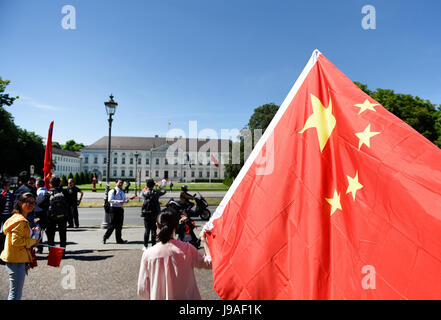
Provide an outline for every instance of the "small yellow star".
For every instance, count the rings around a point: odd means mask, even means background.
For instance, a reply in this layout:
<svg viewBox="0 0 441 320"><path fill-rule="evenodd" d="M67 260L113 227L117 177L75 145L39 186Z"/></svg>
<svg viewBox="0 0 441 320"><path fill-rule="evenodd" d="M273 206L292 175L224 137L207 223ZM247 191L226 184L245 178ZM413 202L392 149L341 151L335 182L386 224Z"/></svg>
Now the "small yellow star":
<svg viewBox="0 0 441 320"><path fill-rule="evenodd" d="M340 194L336 192L338 191L336 190L335 189L333 198L326 198L327 201L330 205L331 203L331 211L330 215L334 214L334 212L338 209L342 210L341 204L340 201Z"/></svg>
<svg viewBox="0 0 441 320"><path fill-rule="evenodd" d="M363 188L363 185L359 183L358 176L358 170L354 178L352 178L349 176L347 176L348 181L349 185L347 190L346 193L347 195L350 191L352 193L353 199L355 202L356 192L362 188Z"/></svg>
<svg viewBox="0 0 441 320"><path fill-rule="evenodd" d="M375 108L373 107L378 105L380 104L376 104L370 103L368 99L367 98L363 104L356 104L353 106L360 107L359 115L360 114L366 110L370 110L376 112Z"/></svg>
<svg viewBox="0 0 441 320"><path fill-rule="evenodd" d="M318 98L311 94L311 100L313 109L313 113L307 120L305 124L303 129L298 133L302 134L306 130L312 128L316 128L319 141L320 149L322 152L324 148L336 125L336 119L332 113L332 101L330 97L329 101L329 105L326 109Z"/></svg>
<svg viewBox="0 0 441 320"><path fill-rule="evenodd" d="M359 139L359 151L364 143L368 147L370 148L370 138L378 134L380 134L380 132L371 132L370 129L370 123L363 132L355 133L355 134Z"/></svg>

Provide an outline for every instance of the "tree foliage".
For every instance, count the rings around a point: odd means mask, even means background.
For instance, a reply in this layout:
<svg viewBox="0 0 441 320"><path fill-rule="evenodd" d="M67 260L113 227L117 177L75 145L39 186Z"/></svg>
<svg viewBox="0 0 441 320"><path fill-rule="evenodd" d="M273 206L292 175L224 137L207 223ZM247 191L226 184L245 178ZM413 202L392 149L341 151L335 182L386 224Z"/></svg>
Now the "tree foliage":
<svg viewBox="0 0 441 320"><path fill-rule="evenodd" d="M0 175L16 175L23 170L30 171L30 165L34 165L36 174L42 175L44 160L44 149L42 137L38 136L34 132L30 132L15 125L14 119L10 113L3 108L6 106L11 106L14 101L17 97L10 97L9 94L3 94L9 82L0 78L0 164Z"/></svg>

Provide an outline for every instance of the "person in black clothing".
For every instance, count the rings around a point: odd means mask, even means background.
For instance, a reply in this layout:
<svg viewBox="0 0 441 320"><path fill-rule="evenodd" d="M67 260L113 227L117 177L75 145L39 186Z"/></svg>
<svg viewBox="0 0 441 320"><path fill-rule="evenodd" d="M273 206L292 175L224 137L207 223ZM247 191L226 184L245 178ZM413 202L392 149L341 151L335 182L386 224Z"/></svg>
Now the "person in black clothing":
<svg viewBox="0 0 441 320"><path fill-rule="evenodd" d="M19 175L18 180L19 178L19 187L15 190L14 195L14 206L18 199L22 194L27 193L32 193L35 198L37 189L35 187L35 178L29 176L28 172L26 171L22 171ZM28 214L26 218L29 222L30 228L32 229L35 225L35 215L34 211L33 211Z"/></svg>
<svg viewBox="0 0 441 320"><path fill-rule="evenodd" d="M142 192L142 196L144 200L144 204L148 200L148 205L146 208L143 203L142 214L144 218L145 233L144 234L144 245L147 249L150 232L152 245L156 245L156 228L157 230L156 221L157 217L161 211L159 200L159 198L166 193L166 189L154 190L155 185L156 185L153 179L149 179L147 182L147 190Z"/></svg>
<svg viewBox="0 0 441 320"><path fill-rule="evenodd" d="M68 228L73 228L75 224L75 228L79 228L78 206L81 202L83 195L83 194L82 190L75 186L74 183L73 179L69 179L68 182L68 186L66 190L65 189L66 198L68 202L70 210L70 214L68 220ZM78 201L78 193L80 193L80 198Z"/></svg>
<svg viewBox="0 0 441 320"><path fill-rule="evenodd" d="M181 187L180 200L179 202L184 209L184 213L187 210L191 210L191 209L194 205L194 203L189 200L194 200L195 196L193 194L193 196L188 193L188 187L189 186L185 185Z"/></svg>
<svg viewBox="0 0 441 320"><path fill-rule="evenodd" d="M129 192L129 188L131 184L130 181L127 181L125 182L126 186L124 190L124 191L127 195Z"/></svg>
<svg viewBox="0 0 441 320"><path fill-rule="evenodd" d="M66 231L66 227L67 219L62 219L55 221L48 217L46 233L47 237L47 242L49 246L55 246L55 234L57 229L59 233L60 243L60 247L66 248L67 240ZM61 181L59 177L53 176L50 180L50 185L51 189L48 191L48 195L44 201L50 201L50 196L61 192L65 197L65 192L60 185ZM44 203L43 206L46 206Z"/></svg>

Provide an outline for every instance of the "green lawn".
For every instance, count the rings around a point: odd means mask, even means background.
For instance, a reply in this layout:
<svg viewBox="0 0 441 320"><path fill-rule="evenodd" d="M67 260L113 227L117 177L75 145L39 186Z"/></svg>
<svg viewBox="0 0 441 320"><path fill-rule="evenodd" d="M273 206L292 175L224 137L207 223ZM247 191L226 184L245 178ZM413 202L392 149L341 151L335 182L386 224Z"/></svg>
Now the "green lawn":
<svg viewBox="0 0 441 320"><path fill-rule="evenodd" d="M187 183L189 188L189 192L204 191L227 191L229 187L221 183ZM81 190L86 191L92 191L92 184L85 184L81 185L77 185ZM106 186L105 182L96 184L97 192L104 192ZM173 184L173 191L180 191L181 186L185 183ZM130 187L130 192L133 192L135 186L134 182L131 182ZM116 183L112 182L110 184L110 188L114 188ZM145 183L140 185L141 191L145 187ZM169 185L167 185L167 190L169 193ZM125 183L122 187L125 188Z"/></svg>

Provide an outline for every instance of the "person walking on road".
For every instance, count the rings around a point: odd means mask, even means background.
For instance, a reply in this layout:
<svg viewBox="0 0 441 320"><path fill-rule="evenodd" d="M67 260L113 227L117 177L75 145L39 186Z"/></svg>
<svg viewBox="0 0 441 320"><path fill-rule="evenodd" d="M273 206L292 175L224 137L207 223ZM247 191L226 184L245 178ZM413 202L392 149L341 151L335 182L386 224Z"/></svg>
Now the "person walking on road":
<svg viewBox="0 0 441 320"><path fill-rule="evenodd" d="M45 183L43 179L38 179L36 183L37 188L37 192L36 203L34 211L35 215L38 220L39 225L41 229L41 235L40 244L37 249L38 254L43 252L43 247L41 244L43 241L43 231L45 231L48 223L47 212L49 204L46 200L46 206L44 200L46 195L48 192L47 188L45 187Z"/></svg>
<svg viewBox="0 0 441 320"><path fill-rule="evenodd" d="M146 181L147 190L144 189L140 196L144 197L141 216L144 218L145 233L144 234L144 247L148 248L148 241L151 232L151 239L152 245L156 245L156 219L159 214L161 210L160 206L159 199L162 196L166 193L166 189L154 190L155 184L154 179L150 179Z"/></svg>
<svg viewBox="0 0 441 320"><path fill-rule="evenodd" d="M122 239L122 231L124 216L124 208L123 210L124 203L127 203L128 201L122 188L123 184L123 180L119 179L116 184L115 188L109 192L108 197L108 201L110 205L110 213L109 211L110 218L110 222L107 230L103 238L103 244L106 244L107 238L108 240L115 229L116 242L119 244L124 244L128 241Z"/></svg>
<svg viewBox="0 0 441 320"><path fill-rule="evenodd" d="M30 193L25 193L18 197L18 200L14 206L12 217L8 219L4 225L4 231L6 236L5 247L0 256L3 261L6 262L6 270L9 276L10 286L8 300L20 300L22 296L22 292L27 271L27 264L33 261L31 250L32 247L38 245L38 239L31 239L31 231L29 222L26 218L28 214L33 211L35 204L35 197Z"/></svg>
<svg viewBox="0 0 441 320"><path fill-rule="evenodd" d="M194 267L198 268L211 269L211 259L208 245L204 231L201 232L200 237L204 246L205 254L203 256L192 244L174 239L174 234L178 223L176 214L167 210L161 213L157 219L157 225L159 230L158 237L159 242L154 246L144 250L141 260L138 281L138 295L141 299L160 300L201 300L194 273Z"/></svg>

